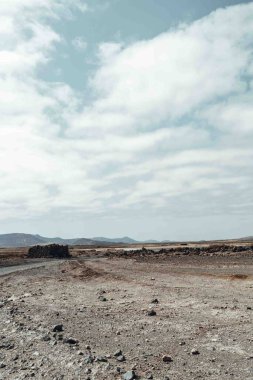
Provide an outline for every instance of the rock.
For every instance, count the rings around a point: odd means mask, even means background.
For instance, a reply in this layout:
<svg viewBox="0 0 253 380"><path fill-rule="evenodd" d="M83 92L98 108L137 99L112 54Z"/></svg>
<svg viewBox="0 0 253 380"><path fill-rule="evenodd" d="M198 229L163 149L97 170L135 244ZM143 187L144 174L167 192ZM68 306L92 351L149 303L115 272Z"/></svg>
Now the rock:
<svg viewBox="0 0 253 380"><path fill-rule="evenodd" d="M37 258L44 258L42 257L49 258L67 258L71 257L68 246L61 245L57 244L51 244L47 245L37 245L29 248L28 253L28 257Z"/></svg>
<svg viewBox="0 0 253 380"><path fill-rule="evenodd" d="M122 351L121 350L117 350L114 354L115 357L119 357L118 356L122 355Z"/></svg>
<svg viewBox="0 0 253 380"><path fill-rule="evenodd" d="M157 315L156 311L152 309L153 310L151 310L147 312L147 316L156 316Z"/></svg>
<svg viewBox="0 0 253 380"><path fill-rule="evenodd" d="M154 304L158 304L159 302L157 298L154 299L150 301L152 302L150 303Z"/></svg>
<svg viewBox="0 0 253 380"><path fill-rule="evenodd" d="M42 337L41 340L46 342L51 340L50 336L48 335L46 335Z"/></svg>
<svg viewBox="0 0 253 380"><path fill-rule="evenodd" d="M99 296L98 299L103 302L106 302L108 300L103 296Z"/></svg>
<svg viewBox="0 0 253 380"><path fill-rule="evenodd" d="M173 361L172 357L168 355L164 355L162 358L163 362L168 363Z"/></svg>
<svg viewBox="0 0 253 380"><path fill-rule="evenodd" d="M61 324L56 325L54 326L52 331L55 332L62 332L63 330L63 325Z"/></svg>
<svg viewBox="0 0 253 380"><path fill-rule="evenodd" d="M136 379L136 376L134 371L128 371L123 375L123 379L126 380L132 380Z"/></svg>
<svg viewBox="0 0 253 380"><path fill-rule="evenodd" d="M6 364L2 363L0 363L0 367L1 369L6 367Z"/></svg>
<svg viewBox="0 0 253 380"><path fill-rule="evenodd" d="M95 362L107 362L108 361L106 357L104 356L98 356L97 358L96 356Z"/></svg>
<svg viewBox="0 0 253 380"><path fill-rule="evenodd" d="M153 375L152 374L148 374L146 378L149 380L152 380L153 379Z"/></svg>
<svg viewBox="0 0 253 380"><path fill-rule="evenodd" d="M79 341L73 338L67 338L62 342L72 345L74 345L79 343Z"/></svg>
<svg viewBox="0 0 253 380"><path fill-rule="evenodd" d="M124 355L119 355L118 357L117 355L117 360L120 362L122 362L126 360Z"/></svg>
<svg viewBox="0 0 253 380"><path fill-rule="evenodd" d="M192 349L191 352L192 355L198 355L201 353L196 349Z"/></svg>
<svg viewBox="0 0 253 380"><path fill-rule="evenodd" d="M94 359L92 355L89 355L84 358L84 363L87 364L92 364L94 361Z"/></svg>

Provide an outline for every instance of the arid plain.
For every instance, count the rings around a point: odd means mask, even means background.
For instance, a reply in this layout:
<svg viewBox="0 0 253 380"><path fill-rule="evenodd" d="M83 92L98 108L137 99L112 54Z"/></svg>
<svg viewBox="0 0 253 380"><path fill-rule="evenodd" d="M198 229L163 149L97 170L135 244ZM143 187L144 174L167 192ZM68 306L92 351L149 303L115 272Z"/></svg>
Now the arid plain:
<svg viewBox="0 0 253 380"><path fill-rule="evenodd" d="M253 249L250 243L229 242L217 243L212 244L167 246L163 248L155 246L134 251L131 247L95 248L75 247L71 249L72 259L66 260L24 259L27 249L0 249L0 379L82 379L86 380L127 379L185 380L200 379L221 380L230 379L253 380Z"/></svg>

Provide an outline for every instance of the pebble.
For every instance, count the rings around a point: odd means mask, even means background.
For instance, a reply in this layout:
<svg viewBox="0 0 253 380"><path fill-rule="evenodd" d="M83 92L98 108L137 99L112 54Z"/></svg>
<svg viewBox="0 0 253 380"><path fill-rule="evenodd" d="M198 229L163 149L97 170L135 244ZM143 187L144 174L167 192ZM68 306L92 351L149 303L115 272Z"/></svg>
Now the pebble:
<svg viewBox="0 0 253 380"><path fill-rule="evenodd" d="M147 314L149 316L155 316L157 314L155 310L151 309L153 310L148 311Z"/></svg>
<svg viewBox="0 0 253 380"><path fill-rule="evenodd" d="M128 371L123 375L123 379L126 380L133 380L137 377L136 376L134 371Z"/></svg>
<svg viewBox="0 0 253 380"><path fill-rule="evenodd" d="M88 364L92 364L94 360L93 356L89 355L84 358L84 363Z"/></svg>
<svg viewBox="0 0 253 380"><path fill-rule="evenodd" d="M47 342L45 341L50 341L51 339L49 335L46 335L42 337L41 340Z"/></svg>
<svg viewBox="0 0 253 380"><path fill-rule="evenodd" d="M106 357L104 356L98 356L97 358L96 356L95 362L107 362L108 361Z"/></svg>
<svg viewBox="0 0 253 380"><path fill-rule="evenodd" d="M67 338L62 342L72 345L74 345L79 343L79 341L73 338Z"/></svg>
<svg viewBox="0 0 253 380"><path fill-rule="evenodd" d="M63 330L63 325L61 324L56 325L54 326L52 331L55 332L62 332Z"/></svg>
<svg viewBox="0 0 253 380"><path fill-rule="evenodd" d="M122 351L121 350L117 350L114 354L115 357L119 357L118 356L122 355Z"/></svg>
<svg viewBox="0 0 253 380"><path fill-rule="evenodd" d="M124 355L119 355L118 357L117 355L117 360L120 362L122 362L126 360Z"/></svg>
<svg viewBox="0 0 253 380"><path fill-rule="evenodd" d="M191 352L192 355L198 355L201 353L196 349L192 349Z"/></svg>
<svg viewBox="0 0 253 380"><path fill-rule="evenodd" d="M173 361L172 357L168 355L164 355L162 358L163 362L168 363Z"/></svg>

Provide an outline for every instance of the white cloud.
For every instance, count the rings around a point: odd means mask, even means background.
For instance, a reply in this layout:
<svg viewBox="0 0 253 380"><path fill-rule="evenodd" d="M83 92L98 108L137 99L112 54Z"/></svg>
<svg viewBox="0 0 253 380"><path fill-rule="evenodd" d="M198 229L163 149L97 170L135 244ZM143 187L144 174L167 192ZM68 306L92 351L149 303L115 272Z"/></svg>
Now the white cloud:
<svg viewBox="0 0 253 380"><path fill-rule="evenodd" d="M50 60L52 52L62 38L50 26L49 17L58 18L74 6L84 11L88 10L84 2L41 0L34 2L27 0L1 1L0 44L0 111L1 115L0 138L0 216L28 217L49 212L56 209L91 213L146 208L172 213L182 213L187 206L187 213L192 214L217 212L214 203L223 212L246 212L244 205L253 205L252 192L252 111L252 66L253 4L225 8L189 25L180 26L150 40L136 42L128 46L111 42L101 43L98 48L98 68L89 83L92 100L84 99L80 94L65 83L45 83L38 76L38 68ZM86 40L78 36L72 43L78 49L86 49Z"/></svg>

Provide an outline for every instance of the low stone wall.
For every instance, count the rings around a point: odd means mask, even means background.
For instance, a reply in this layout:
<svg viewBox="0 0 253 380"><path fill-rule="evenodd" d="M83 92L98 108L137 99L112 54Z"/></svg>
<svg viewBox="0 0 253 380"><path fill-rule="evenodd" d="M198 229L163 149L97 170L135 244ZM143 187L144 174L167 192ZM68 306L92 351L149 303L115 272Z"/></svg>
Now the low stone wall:
<svg viewBox="0 0 253 380"><path fill-rule="evenodd" d="M66 245L51 244L49 245L37 245L29 248L27 257L31 258L66 258L71 257L68 246Z"/></svg>

